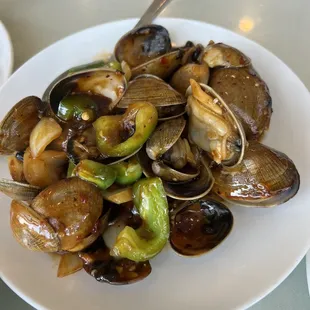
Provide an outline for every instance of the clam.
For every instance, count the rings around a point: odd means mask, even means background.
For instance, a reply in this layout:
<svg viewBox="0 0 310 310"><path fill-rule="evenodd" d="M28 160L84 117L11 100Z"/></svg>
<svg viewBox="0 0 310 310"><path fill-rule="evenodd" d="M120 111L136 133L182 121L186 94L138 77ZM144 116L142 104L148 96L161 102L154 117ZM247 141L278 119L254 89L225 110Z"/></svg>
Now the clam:
<svg viewBox="0 0 310 310"><path fill-rule="evenodd" d="M150 74L155 75L163 79L167 78L182 65L184 57L191 48L193 44L188 45L188 44L180 48L172 49L168 31L161 26L155 25L149 25L134 29L123 36L116 45L114 55L119 62L125 61L131 68L132 77L136 77L142 74ZM188 55L185 59L189 59Z"/></svg>
<svg viewBox="0 0 310 310"><path fill-rule="evenodd" d="M16 104L6 115L2 121L0 125L0 154L8 155L13 153L17 151L24 151L28 147L30 135L33 129L39 121L39 117L44 109L44 105L40 99L34 96L30 96L23 99Z"/></svg>
<svg viewBox="0 0 310 310"><path fill-rule="evenodd" d="M68 250L73 249L85 238L91 234L101 214L103 205L103 199L99 190L93 185L76 177L73 177L56 182L38 194L31 204L32 209L42 216L48 221L55 231L60 240L61 246L61 250Z"/></svg>
<svg viewBox="0 0 310 310"><path fill-rule="evenodd" d="M179 254L187 256L193 256L205 253L211 250L220 244L229 234L233 225L233 216L230 210L223 204L217 200L216 200L207 196L198 200L192 201L175 201L171 210L171 224L170 243L173 249Z"/></svg>
<svg viewBox="0 0 310 310"><path fill-rule="evenodd" d="M261 139L264 133L269 127L272 111L272 100L269 93L269 90L265 82L258 76L256 72L248 68L235 68L224 68L214 71L211 75L209 84L223 99L232 111L241 122L247 137L250 140L257 140Z"/></svg>
<svg viewBox="0 0 310 310"><path fill-rule="evenodd" d="M129 83L128 87L124 95L121 99L117 106L118 109L124 109L128 107L131 103L138 101L147 101L153 104L156 108L158 112L159 120L177 117L184 113L185 111L186 98L175 90L168 84L159 78L153 75L149 75L141 75Z"/></svg>
<svg viewBox="0 0 310 310"><path fill-rule="evenodd" d="M31 185L10 180L4 179L0 179L0 191L9 197L15 200L20 201L30 201L36 197L39 193L41 190L41 188L36 186Z"/></svg>
<svg viewBox="0 0 310 310"><path fill-rule="evenodd" d="M177 141L180 137L185 127L186 123L185 119L182 117L170 120L164 122L158 126L146 144L146 151L149 157L153 160L157 160L169 150Z"/></svg>
<svg viewBox="0 0 310 310"><path fill-rule="evenodd" d="M206 195L210 192L212 188L214 183L214 179L208 164L204 159L201 159L201 163L199 169L199 175L195 178L187 182L179 182L181 183L173 182L163 182L166 193L169 197L180 200L189 200L198 199Z"/></svg>
<svg viewBox="0 0 310 310"><path fill-rule="evenodd" d="M246 144L245 134L240 123L225 102L213 89L208 86L203 84L199 84L195 81L191 79L191 86L187 92L188 97L187 112L189 116L189 127L188 129L190 141L194 143L199 147L208 153L208 154L216 163L228 166L238 165L242 160Z"/></svg>
<svg viewBox="0 0 310 310"><path fill-rule="evenodd" d="M174 73L170 81L170 85L181 94L185 95L187 90L190 85L190 79L194 79L197 83L208 84L210 74L209 69L209 67L205 64L189 63L183 66Z"/></svg>
<svg viewBox="0 0 310 310"><path fill-rule="evenodd" d="M167 196L175 199L182 200L190 200L197 199L204 196L209 193L213 186L214 181L209 165L205 159L201 157L201 160L197 166L199 172L197 177L196 171L192 166L190 170L178 171L178 175L177 180L174 180L176 171L170 167L167 167L172 170L170 171L166 168L165 174L166 178L172 179L169 181L163 181L164 188ZM145 145L137 154L137 158L141 166L146 177L150 178L156 176L152 168L153 162L148 156L146 152ZM188 181L177 182L179 178L184 180L184 173L187 177ZM190 177L194 177L191 180ZM155 172L160 173L155 170Z"/></svg>
<svg viewBox="0 0 310 310"><path fill-rule="evenodd" d="M182 65L182 61L185 53L187 49L185 48L180 48L158 57L140 65L132 69L132 77L136 77L143 74L149 74L154 75L162 79L167 79Z"/></svg>
<svg viewBox="0 0 310 310"><path fill-rule="evenodd" d="M159 25L146 25L132 30L124 35L116 44L114 53L116 58L119 62L126 61L130 67L135 67L148 61L153 58L157 57L160 55L165 54L171 50L171 43L168 31L163 27Z"/></svg>
<svg viewBox="0 0 310 310"><path fill-rule="evenodd" d="M182 182L189 181L193 179L199 175L199 170L195 168L188 165L178 170L174 169L175 168L170 167L162 161L154 161L152 164L152 171L163 180L170 182Z"/></svg>
<svg viewBox="0 0 310 310"><path fill-rule="evenodd" d="M29 207L18 201L13 200L11 207L11 226L14 237L23 246L31 250L45 252L55 252L64 251L77 252L91 245L103 232L107 228L108 222L109 210L100 218L103 200L101 195L95 187L88 183L76 178L72 178L53 184L36 196Z"/></svg>
<svg viewBox="0 0 310 310"><path fill-rule="evenodd" d="M205 195L211 190L214 181L207 162L203 159L200 163L200 155L197 159L193 153L194 148L188 142L186 138L181 138L186 125L186 120L182 117L178 118L169 120L164 122L158 126L144 147L137 153L137 157L143 170L144 174L148 177L158 176L162 178L166 194L170 197L182 200L196 199Z"/></svg>
<svg viewBox="0 0 310 310"><path fill-rule="evenodd" d="M24 176L26 180L29 184L43 188L53 184L61 179L65 178L67 169L68 159L66 153L52 150L47 150L35 158L32 156L29 147L24 154L23 171Z"/></svg>
<svg viewBox="0 0 310 310"><path fill-rule="evenodd" d="M25 183L26 180L23 171L23 161L19 160L16 156L13 155L8 158L8 163L10 174L13 180L18 182Z"/></svg>
<svg viewBox="0 0 310 310"><path fill-rule="evenodd" d="M251 65L251 60L247 56L237 49L228 45L221 43L215 43L211 41L201 54L200 59L201 63L206 63L210 68L219 67L243 67Z"/></svg>
<svg viewBox="0 0 310 310"><path fill-rule="evenodd" d="M197 63L200 55L204 49L203 45L199 44L195 45L193 42L189 41L185 44L184 49L185 47L185 52L183 57L182 60L182 65L185 65L191 63Z"/></svg>
<svg viewBox="0 0 310 310"><path fill-rule="evenodd" d="M96 223L92 230L92 233L81 241L73 248L70 249L70 252L78 252L83 250L88 247L93 243L105 232L108 227L109 221L109 217L111 209L107 209L109 210L103 215L102 215Z"/></svg>
<svg viewBox="0 0 310 310"><path fill-rule="evenodd" d="M192 167L196 168L198 163L199 163L199 158L200 156L198 148L194 145L190 145L187 139L185 138L179 138L171 148L164 154L163 153L163 158L164 162L168 162L170 165L176 169L180 169L184 168L187 164L187 163L191 165Z"/></svg>
<svg viewBox="0 0 310 310"><path fill-rule="evenodd" d="M57 235L52 227L47 220L36 212L30 207L18 201L13 200L11 204L10 217L10 223L13 235L16 240L23 246L30 250L34 251L51 252L57 252L60 248L60 241Z"/></svg>
<svg viewBox="0 0 310 310"><path fill-rule="evenodd" d="M147 277L151 272L151 266L148 261L142 262L135 262L128 259L116 259L110 256L110 249L106 245L102 238L100 236L92 246L85 251L80 253L79 256L83 261L84 265L84 270L97 280L97 281L115 285L121 285L133 283L141 280Z"/></svg>
<svg viewBox="0 0 310 310"><path fill-rule="evenodd" d="M300 178L297 170L293 162L284 154L278 151L254 141L250 141L243 160L240 165L233 168L221 169L219 166L212 171L215 179L213 191L222 197L222 198L240 205L251 207L270 207L284 203L296 195L298 191L300 183Z"/></svg>
<svg viewBox="0 0 310 310"><path fill-rule="evenodd" d="M50 107L50 112L52 116L56 116L59 122L63 123L70 122L79 127L84 127L91 123L99 116L108 114L118 102L125 90L127 82L122 72L104 68L98 68L78 72L73 74L66 75L54 82L48 87L43 96L43 100L49 103Z"/></svg>

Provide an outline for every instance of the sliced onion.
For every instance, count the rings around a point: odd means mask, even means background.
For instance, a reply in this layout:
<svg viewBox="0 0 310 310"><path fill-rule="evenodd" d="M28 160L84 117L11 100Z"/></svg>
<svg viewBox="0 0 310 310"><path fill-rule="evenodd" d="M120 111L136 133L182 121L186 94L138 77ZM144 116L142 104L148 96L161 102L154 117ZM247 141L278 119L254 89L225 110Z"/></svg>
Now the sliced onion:
<svg viewBox="0 0 310 310"><path fill-rule="evenodd" d="M77 253L69 253L62 255L59 264L58 268L57 277L61 278L69 275L75 273L83 268L83 262L79 257Z"/></svg>
<svg viewBox="0 0 310 310"><path fill-rule="evenodd" d="M40 155L51 142L56 139L60 136L62 132L62 128L61 127L53 118L43 117L40 121L35 127L32 131L30 137L30 148L33 159Z"/></svg>
<svg viewBox="0 0 310 310"><path fill-rule="evenodd" d="M130 187L125 187L127 188L122 188L114 190L110 190L110 189L107 190L102 192L104 199L114 203L117 204L122 204L133 200L132 188Z"/></svg>

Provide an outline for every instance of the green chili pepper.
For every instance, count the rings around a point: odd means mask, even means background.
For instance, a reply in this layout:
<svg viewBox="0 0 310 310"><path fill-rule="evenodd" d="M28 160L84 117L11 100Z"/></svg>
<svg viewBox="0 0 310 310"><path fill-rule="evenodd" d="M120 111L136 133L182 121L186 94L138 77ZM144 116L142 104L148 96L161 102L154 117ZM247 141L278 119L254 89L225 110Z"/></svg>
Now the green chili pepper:
<svg viewBox="0 0 310 310"><path fill-rule="evenodd" d="M74 176L74 170L76 166L73 162L74 161L69 160L69 164L67 172L67 178L69 178Z"/></svg>
<svg viewBox="0 0 310 310"><path fill-rule="evenodd" d="M136 151L145 143L156 127L158 116L156 108L150 102L137 102L129 105L124 115L103 116L99 118L93 123L96 133L96 140L98 149L102 154L113 157L121 157L129 155Z"/></svg>
<svg viewBox="0 0 310 310"><path fill-rule="evenodd" d="M114 182L116 178L116 171L111 167L94 161L88 160L81 160L75 168L73 172L75 176L77 176L82 179L86 181L90 182L96 185L101 189L104 190L111 186Z"/></svg>
<svg viewBox="0 0 310 310"><path fill-rule="evenodd" d="M130 185L134 183L136 181L141 178L142 174L142 168L141 166L135 157L131 157L128 162L122 162L111 165L116 171L117 172L116 183L122 185Z"/></svg>
<svg viewBox="0 0 310 310"><path fill-rule="evenodd" d="M169 217L168 204L167 200L161 179L157 177L155 178L142 179L134 184L133 189L134 204L144 222L143 223L143 227L136 230L128 226L123 229L118 236L116 242L111 250L111 255L116 257L127 258L137 262L149 260L158 254L164 247L168 240L170 231L169 222ZM144 237L149 235L149 238Z"/></svg>
<svg viewBox="0 0 310 310"><path fill-rule="evenodd" d="M122 69L121 64L117 61L112 61L108 63L106 67L116 70L122 71Z"/></svg>
<svg viewBox="0 0 310 310"><path fill-rule="evenodd" d="M58 111L57 115L63 120L68 121L73 119L79 121L77 120L82 120L92 122L96 117L97 104L87 95L69 95L61 100L59 104Z"/></svg>

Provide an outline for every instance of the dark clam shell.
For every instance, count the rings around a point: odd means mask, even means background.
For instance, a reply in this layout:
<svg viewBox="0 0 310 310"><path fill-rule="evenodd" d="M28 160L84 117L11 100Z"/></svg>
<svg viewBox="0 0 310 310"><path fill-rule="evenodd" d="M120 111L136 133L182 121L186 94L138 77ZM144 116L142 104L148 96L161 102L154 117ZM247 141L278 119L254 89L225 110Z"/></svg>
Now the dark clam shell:
<svg viewBox="0 0 310 310"><path fill-rule="evenodd" d="M150 274L152 269L149 261L137 263L128 259L116 259L109 254L110 250L105 244L102 238L100 236L96 242L91 245L87 250L79 254L80 258L83 260L84 266L84 270L92 276L98 281L114 285L121 285L133 283L141 280L145 278Z"/></svg>
<svg viewBox="0 0 310 310"><path fill-rule="evenodd" d="M192 256L203 254L211 250L217 246L227 237L231 230L233 225L233 216L230 210L223 204L213 198L205 197L197 201L176 202L174 206L176 209L172 209L170 242L173 249L181 255Z"/></svg>
<svg viewBox="0 0 310 310"><path fill-rule="evenodd" d="M116 45L114 53L116 58L119 62L126 61L131 67L135 67L148 61L153 58L157 57L170 51L171 47L171 43L168 31L163 27L159 25L148 25L136 28L127 33L120 39Z"/></svg>

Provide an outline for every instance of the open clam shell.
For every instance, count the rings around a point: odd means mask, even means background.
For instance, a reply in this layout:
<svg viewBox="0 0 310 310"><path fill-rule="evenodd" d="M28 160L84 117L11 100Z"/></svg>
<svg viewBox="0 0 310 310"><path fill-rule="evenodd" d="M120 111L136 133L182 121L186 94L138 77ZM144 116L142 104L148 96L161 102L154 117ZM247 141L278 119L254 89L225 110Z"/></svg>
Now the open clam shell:
<svg viewBox="0 0 310 310"><path fill-rule="evenodd" d="M206 195L210 192L212 188L214 183L214 179L212 175L211 171L207 162L204 158L201 158L201 164L199 168L200 174L196 177L187 182L168 182L163 180L164 190L165 188L166 195L172 198L180 200L189 200L198 199ZM152 168L153 161L149 158L146 152L145 145L137 154L137 158L141 166L146 177L154 177L156 176Z"/></svg>
<svg viewBox="0 0 310 310"><path fill-rule="evenodd" d="M236 166L242 161L247 142L243 128L240 122L222 98L210 87L203 84L199 84L191 79L191 85L187 91L188 100L187 111L189 115L189 139L202 149L208 153L211 158L219 164L226 166Z"/></svg>
<svg viewBox="0 0 310 310"><path fill-rule="evenodd" d="M207 196L195 201L185 201L187 202L176 201L173 205L171 212L171 224L170 243L173 249L179 254L187 256L194 256L203 254L213 249L221 243L229 234L233 225L233 216L230 210L223 204L217 200L216 200Z"/></svg>
<svg viewBox="0 0 310 310"><path fill-rule="evenodd" d="M85 238L79 243L74 247L69 250L71 252L78 252L83 250L90 246L93 243L103 234L108 227L108 221L110 213L110 208L97 222L93 230L92 234L91 234Z"/></svg>
<svg viewBox="0 0 310 310"><path fill-rule="evenodd" d="M185 113L186 98L175 90L168 84L156 76L147 74L143 74L138 77L129 83L128 87L125 93L119 102L117 106L118 109L124 109L128 107L131 103L138 101L147 101L153 104L157 109L159 116L159 120L170 118L174 118L179 116Z"/></svg>
<svg viewBox="0 0 310 310"><path fill-rule="evenodd" d="M180 48L170 52L164 55L158 57L140 65L132 69L132 77L136 77L142 74L149 74L154 75L162 79L166 79L172 75L182 64L182 60L186 49L184 48Z"/></svg>
<svg viewBox="0 0 310 310"><path fill-rule="evenodd" d="M195 178L188 182L180 183L163 182L166 194L170 197L175 199L182 200L189 200L198 199L206 195L210 192L212 188L214 183L214 179L211 171L209 167L207 162L203 159L201 161L200 174Z"/></svg>
<svg viewBox="0 0 310 310"><path fill-rule="evenodd" d="M258 76L256 72L248 68L222 68L212 72L210 79L209 84L214 90L226 103L240 121L249 140L260 140L264 133L269 128L272 112L272 99L270 95L269 90L265 82Z"/></svg>
<svg viewBox="0 0 310 310"><path fill-rule="evenodd" d="M200 56L200 63L206 63L210 68L219 67L243 67L250 66L251 62L250 58L237 49L228 45L221 43L215 43L211 42L203 51Z"/></svg>
<svg viewBox="0 0 310 310"><path fill-rule="evenodd" d="M167 181L168 182L184 182L189 181L193 179L199 175L199 170L196 168L192 167L189 165L177 170L169 166L162 161L154 161L152 164L152 171L163 180Z"/></svg>
<svg viewBox="0 0 310 310"><path fill-rule="evenodd" d="M151 24L153 25L147 25L137 28L135 28L124 35L117 43L115 47L114 53L115 57L119 62L126 61L130 67L135 67L148 61L153 58L155 58L170 51L171 47L171 43L168 31L163 26L157 25Z"/></svg>
<svg viewBox="0 0 310 310"><path fill-rule="evenodd" d="M103 204L103 199L99 190L93 185L76 177L72 177L57 182L43 190L32 202L31 207L42 216L47 219L58 235L60 239L62 250L69 250L78 245L81 241L92 233L92 231L102 212Z"/></svg>
<svg viewBox="0 0 310 310"><path fill-rule="evenodd" d="M206 64L188 63L177 70L173 75L170 81L170 85L176 90L182 94L185 95L187 90L190 85L190 79L194 79L195 81L199 83L208 84L210 73L209 68Z"/></svg>
<svg viewBox="0 0 310 310"><path fill-rule="evenodd" d="M146 151L148 155L152 160L156 160L160 158L165 153L175 144L180 137L185 127L186 123L185 119L182 117L172 119L164 122L158 126L149 139L146 144Z"/></svg>
<svg viewBox="0 0 310 310"><path fill-rule="evenodd" d="M32 200L40 193L41 189L40 187L34 186L27 184L14 181L5 179L0 179L0 191L11 198L18 201L30 201Z"/></svg>
<svg viewBox="0 0 310 310"><path fill-rule="evenodd" d="M60 241L52 226L48 222L47 220L36 212L30 207L20 202L13 200L11 204L10 217L10 223L12 231L14 237L20 244L28 249L33 251L50 252L57 252L60 248Z"/></svg>
<svg viewBox="0 0 310 310"><path fill-rule="evenodd" d="M29 184L43 188L53 184L61 179L65 178L67 169L68 159L66 153L57 151L49 150L44 151L41 155L35 158L34 159L28 147L24 155L23 171L25 178Z"/></svg>
<svg viewBox="0 0 310 310"><path fill-rule="evenodd" d="M23 171L23 161L19 160L15 155L11 155L8 159L8 165L10 173L11 176L13 180L19 182L24 183L26 182L25 177Z"/></svg>
<svg viewBox="0 0 310 310"><path fill-rule="evenodd" d="M272 207L283 203L294 197L298 191L300 183L300 179L299 174L293 162L284 154L269 147L263 145L255 141L250 141L243 160L238 167L222 169L218 167L212 170L215 180L215 184L213 190L222 198L240 205L251 207Z"/></svg>
<svg viewBox="0 0 310 310"><path fill-rule="evenodd" d="M98 116L107 114L116 105L126 89L127 82L125 77L122 72L105 68L95 68L66 75L62 78L58 78L56 82L48 87L43 96L43 100L49 103L50 107L50 111L53 115L57 116L59 111L59 104L64 98L70 95L76 96L78 100L78 96L86 96L94 103L97 108L95 112ZM57 117L61 122L66 122L63 118ZM83 124L83 118L78 122Z"/></svg>
<svg viewBox="0 0 310 310"><path fill-rule="evenodd" d="M133 283L142 280L150 274L152 269L149 261L143 262L135 262L128 259L116 259L110 256L110 249L106 245L103 239L100 236L92 246L83 252L79 254L80 258L83 260L84 266L84 270L96 279L97 281L114 285L123 285Z"/></svg>
<svg viewBox="0 0 310 310"><path fill-rule="evenodd" d="M5 155L13 154L16 151L24 151L28 147L30 135L34 127L36 126L40 119L40 115L44 110L44 103L38 98L34 96L30 96L23 99L16 104L6 115L2 121L0 125L0 154Z"/></svg>

